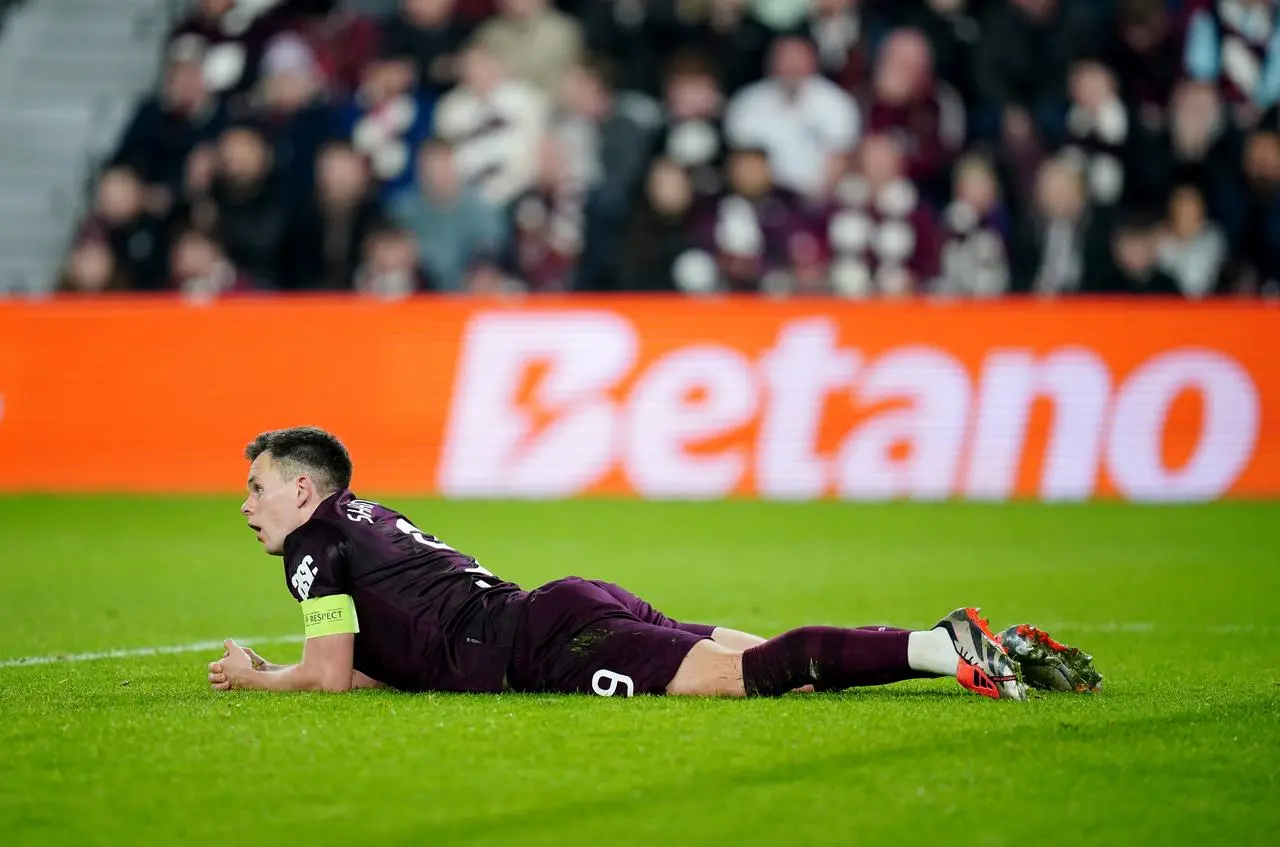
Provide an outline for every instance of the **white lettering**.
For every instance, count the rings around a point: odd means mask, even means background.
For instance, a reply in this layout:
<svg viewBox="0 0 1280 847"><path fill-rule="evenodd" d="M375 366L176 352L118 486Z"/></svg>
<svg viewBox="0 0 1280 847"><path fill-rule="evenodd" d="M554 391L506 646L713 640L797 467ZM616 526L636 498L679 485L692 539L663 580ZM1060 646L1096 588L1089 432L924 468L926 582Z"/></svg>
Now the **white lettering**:
<svg viewBox="0 0 1280 847"><path fill-rule="evenodd" d="M1097 354L1084 348L1062 348L1038 359L1031 350L997 350L986 358L980 380L973 436L969 446L965 493L975 499L1006 500L1014 493L1019 467L1025 453L1027 429L1034 401L1042 395L1053 398L1054 421L1046 452L1039 492L1045 500L1086 500L1095 490L1111 381L1107 366Z"/></svg>
<svg viewBox="0 0 1280 847"><path fill-rule="evenodd" d="M593 674L592 687L595 694L605 697L611 697L617 694L619 686L623 686L625 697L632 697L634 693L634 683L631 677L606 670L600 670ZM606 680L609 684L607 689L603 684Z"/></svg>
<svg viewBox="0 0 1280 847"><path fill-rule="evenodd" d="M745 449L726 449L714 454L690 454L686 448L691 443L721 434L750 422L757 410L757 390L751 361L729 347L689 346L657 361L636 385L630 399L627 430L623 445L625 468L632 483L640 494L657 497L720 497L732 492L748 466Z"/></svg>
<svg viewBox="0 0 1280 847"><path fill-rule="evenodd" d="M617 315L604 312L576 312L568 314L483 314L473 319L465 335L441 463L440 486L446 495L479 495L560 496L581 493L606 472L612 463L618 432L617 413L607 393L632 367L636 357L636 337L630 323ZM534 367L541 365L547 370L533 387L535 408L552 419L542 432L536 431L531 414L518 406L518 392Z"/></svg>
<svg viewBox="0 0 1280 847"><path fill-rule="evenodd" d="M1176 350L1154 357L1137 370L1122 386L1115 401L1107 448L1107 468L1121 494L1132 500L1210 500L1226 492L1244 469L1253 454L1258 435L1260 416L1258 392L1247 372L1233 360L1217 352L1205 350ZM1203 422L1196 447L1182 468L1166 468L1162 457L1163 437L1170 408L1180 393L1197 391L1203 403Z"/></svg>
<svg viewBox="0 0 1280 847"><path fill-rule="evenodd" d="M949 351L926 345L892 347L869 363L859 350L839 347L839 322L822 316L780 323L774 344L756 359L731 346L689 344L645 365L629 388L640 342L634 327L621 315L603 312L481 313L467 327L440 461L439 490L452 496L573 496L586 492L621 465L629 487L642 496L706 498L730 495L750 480L761 497L804 500L833 494L852 499L965 497L1001 501L1022 493L1053 501L1079 501L1096 495L1102 479L1113 481L1120 494L1131 499L1208 499L1228 492L1257 449L1261 414L1258 390L1240 364L1215 350L1174 350L1149 358L1118 388L1105 359L1086 347L992 349L975 376ZM1189 392L1203 403L1205 417L1198 433L1177 432L1180 449L1196 438L1189 460L1165 467L1164 433L1174 402ZM829 402L846 392L863 413L832 454L823 452L821 437L830 431ZM1051 410L1043 439L1038 419L1040 404ZM352 503L349 520L366 520L364 508Z"/></svg>
<svg viewBox="0 0 1280 847"><path fill-rule="evenodd" d="M314 570L311 566L314 561L312 556L307 555L299 564L291 579L291 584L297 593L300 600L307 600L318 571L318 565Z"/></svg>
<svg viewBox="0 0 1280 847"><path fill-rule="evenodd" d="M373 510L377 504L368 501L358 500L351 500L346 507L347 512L346 516L348 520L355 522L361 522L374 523L373 514Z"/></svg>
<svg viewBox="0 0 1280 847"><path fill-rule="evenodd" d="M448 544L420 530L404 518L399 518L395 525L398 530L410 536L419 544L438 550L454 550Z"/></svg>
<svg viewBox="0 0 1280 847"><path fill-rule="evenodd" d="M756 453L756 481L761 496L783 499L811 499L825 495L830 483L830 463L815 452L826 398L835 389L850 386L859 366L858 355L838 349L835 323L827 319L812 319L784 325L773 348L760 362L761 376L767 388Z"/></svg>
<svg viewBox="0 0 1280 847"><path fill-rule="evenodd" d="M920 499L938 499L950 496L957 476L970 400L969 377L953 356L935 348L913 346L894 349L870 364L857 390L859 399L866 405L905 400L911 404L881 411L847 435L837 457L837 482L840 495L853 499L874 499L904 496ZM893 457L894 446L906 447L905 458Z"/></svg>

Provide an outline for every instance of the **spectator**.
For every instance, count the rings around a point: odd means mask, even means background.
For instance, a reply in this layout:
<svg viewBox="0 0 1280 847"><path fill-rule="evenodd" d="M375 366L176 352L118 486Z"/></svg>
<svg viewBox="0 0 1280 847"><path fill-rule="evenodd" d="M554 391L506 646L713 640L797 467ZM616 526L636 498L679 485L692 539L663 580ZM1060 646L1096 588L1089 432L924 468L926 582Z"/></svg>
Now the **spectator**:
<svg viewBox="0 0 1280 847"><path fill-rule="evenodd" d="M419 254L417 242L410 231L394 228L383 228L372 232L365 240L362 249L363 260L355 275L355 290L360 294L385 299L399 299L426 288L428 283L419 266Z"/></svg>
<svg viewBox="0 0 1280 847"><path fill-rule="evenodd" d="M1097 60L1087 59L1073 63L1069 75L1069 90L1071 106L1067 119L1068 152L1086 175L1091 201L1097 206L1113 206L1121 201L1125 188L1125 163L1131 156L1131 137L1128 111L1119 95L1118 84L1112 71Z"/></svg>
<svg viewBox="0 0 1280 847"><path fill-rule="evenodd" d="M534 183L541 141L547 130L549 105L545 97L529 83L507 78L502 63L482 44L473 44L464 52L461 84L440 102L435 117L436 136L451 142L456 159L456 165L464 181L478 187L484 199L494 206L505 207Z"/></svg>
<svg viewBox="0 0 1280 847"><path fill-rule="evenodd" d="M694 190L701 196L718 194L721 189L721 174L725 156L723 125L724 98L716 80L713 67L702 57L693 53L684 53L674 58L668 68L664 89L665 124L656 143L658 153L689 172Z"/></svg>
<svg viewBox="0 0 1280 847"><path fill-rule="evenodd" d="M745 0L677 0L676 17L681 23L678 39L682 46L706 57L720 72L720 80L723 90L732 93L761 78L767 52L774 35L750 15Z"/></svg>
<svg viewBox="0 0 1280 847"><path fill-rule="evenodd" d="M466 25L473 26L492 17L498 10L499 0L457 0L456 7L456 17Z"/></svg>
<svg viewBox="0 0 1280 847"><path fill-rule="evenodd" d="M832 269L832 285L844 296L863 297L876 293L898 297L921 290L938 275L939 267L940 234L932 212L915 187L906 177L906 160L900 147L892 136L873 133L864 139L857 155L857 176L846 177L836 190L838 206L829 223L828 235L835 257Z"/></svg>
<svg viewBox="0 0 1280 847"><path fill-rule="evenodd" d="M587 61L574 67L566 78L560 99L562 110L555 131L564 147L567 164L566 178L582 186L593 195L593 208L612 223L625 218L631 194L643 173L650 145L648 133L630 117L616 107L610 69L600 61Z"/></svg>
<svg viewBox="0 0 1280 847"><path fill-rule="evenodd" d="M726 118L726 134L731 146L761 148L767 152L778 185L801 194L819 196L828 192L833 161L850 151L858 140L859 116L853 99L832 82L818 75L814 48L807 40L785 36L774 45L770 58L770 77L743 90L731 100Z"/></svg>
<svg viewBox="0 0 1280 847"><path fill-rule="evenodd" d="M410 58L415 64L419 88L425 93L438 98L451 88L459 79L459 59L468 31L455 15L455 0L400 0L400 8L385 26L382 48L383 57Z"/></svg>
<svg viewBox="0 0 1280 847"><path fill-rule="evenodd" d="M679 11L677 2L649 3L644 0L589 0L582 4L581 14L586 48L591 54L611 57L618 67L620 89L656 94L661 88L662 58L678 50L679 40L676 23Z"/></svg>
<svg viewBox="0 0 1280 847"><path fill-rule="evenodd" d="M1008 289L1010 273L1008 251L1008 214L1001 197L999 181L991 163L981 156L972 153L958 162L954 176L954 199L943 216L944 227L939 280L934 290L937 294L988 297L1003 295Z"/></svg>
<svg viewBox="0 0 1280 847"><path fill-rule="evenodd" d="M860 93L864 89L869 73L872 43L878 36L883 22L867 8L872 5L864 0L815 0L810 5L809 17L800 31L811 39L816 48L819 69L827 77L851 93Z"/></svg>
<svg viewBox="0 0 1280 847"><path fill-rule="evenodd" d="M274 39L264 55L259 90L258 111L273 146L275 163L282 179L286 202L292 208L306 202L313 190L315 179L315 162L320 148L333 133L333 116L323 94L323 77L314 56L304 40L293 33L287 33Z"/></svg>
<svg viewBox="0 0 1280 847"><path fill-rule="evenodd" d="M1237 243L1243 273L1237 273L1233 288L1252 293L1266 292L1273 295L1280 292L1280 135L1270 132L1255 132L1247 139L1244 161L1247 195L1244 218L1245 222Z"/></svg>
<svg viewBox="0 0 1280 847"><path fill-rule="evenodd" d="M210 199L218 162L217 141L197 147L188 158L186 164L182 192L170 222L183 224L207 232L212 230L216 224L216 210Z"/></svg>
<svg viewBox="0 0 1280 847"><path fill-rule="evenodd" d="M866 110L868 132L892 134L906 152L907 176L931 196L943 196L943 185L952 163L963 148L965 140L965 119L963 102L951 87L935 77L929 42L919 30L901 29L892 33L883 44L876 63L870 98Z"/></svg>
<svg viewBox="0 0 1280 847"><path fill-rule="evenodd" d="M566 146L560 137L552 135L543 141L537 183L514 204L514 221L511 264L518 279L528 288L535 291L567 291L573 286L584 244L584 198L581 181L573 178L568 167Z"/></svg>
<svg viewBox="0 0 1280 847"><path fill-rule="evenodd" d="M458 292L466 289L471 276L483 267L497 265L505 246L507 235L502 212L484 200L477 188L465 182L459 170L454 151L448 143L432 139L420 148L418 169L419 191L405 190L392 199L390 214L398 224L416 235L420 252L420 264L427 278L437 291Z"/></svg>
<svg viewBox="0 0 1280 847"><path fill-rule="evenodd" d="M372 62L366 67L362 83L353 98L338 109L337 118L341 133L370 163L373 176L381 186L383 200L415 184L414 151L430 135L434 118L434 102L416 86L412 62L404 58L385 57Z"/></svg>
<svg viewBox="0 0 1280 847"><path fill-rule="evenodd" d="M335 3L331 1L316 4L301 13L294 26L306 41L323 76L325 89L330 98L340 101L352 95L363 78L364 68L376 57L381 40L380 28L375 20L345 3Z"/></svg>
<svg viewBox="0 0 1280 847"><path fill-rule="evenodd" d="M281 283L287 289L349 290L362 256L362 246L369 234L382 226L381 214L366 162L352 147L343 143L331 143L320 152L317 164L318 181L315 194L292 227L286 243L286 264Z"/></svg>
<svg viewBox="0 0 1280 847"><path fill-rule="evenodd" d="M196 0L190 13L174 30L170 39L196 44L204 48L203 71L206 87L220 97L246 92L256 83L259 64L267 43L287 26L287 12L277 3L239 3L235 0Z"/></svg>
<svg viewBox="0 0 1280 847"><path fill-rule="evenodd" d="M1166 109L1174 87L1181 75L1181 41L1170 18L1165 0L1118 0L1116 27L1106 61L1120 82L1123 98L1128 107L1148 130L1158 130L1164 126Z"/></svg>
<svg viewBox="0 0 1280 847"><path fill-rule="evenodd" d="M594 289L603 285L616 253L618 237L628 215L632 196L643 175L651 147L651 134L617 106L611 80L611 69L601 62L590 59L574 67L566 78L561 97L562 113L554 131L564 153L564 177L568 187L563 191L568 203L586 201L588 226L577 283L580 288ZM581 220L581 213L566 218Z"/></svg>
<svg viewBox="0 0 1280 847"><path fill-rule="evenodd" d="M613 276L618 289L629 291L669 291L679 289L693 292L713 287L716 276L714 261L707 254L694 251L695 244L689 225L695 194L688 172L670 159L657 159L648 174L644 194L633 210ZM699 267L706 284L699 286Z"/></svg>
<svg viewBox="0 0 1280 847"><path fill-rule="evenodd" d="M279 173L275 167L271 148L263 134L251 126L243 125L228 130L219 140L216 169L210 194L212 231L208 233L221 245L231 263L253 281L254 287L277 288L282 280L281 245L288 223L288 210Z"/></svg>
<svg viewBox="0 0 1280 847"><path fill-rule="evenodd" d="M1012 290L1047 295L1076 293L1085 288L1088 280L1100 274L1107 259L1109 238L1106 223L1089 207L1087 190L1083 175L1075 164L1064 158L1047 160L1038 173L1034 207L1015 232L1011 252Z"/></svg>
<svg viewBox="0 0 1280 847"><path fill-rule="evenodd" d="M754 18L777 34L795 29L805 21L812 5L810 0L746 0Z"/></svg>
<svg viewBox="0 0 1280 847"><path fill-rule="evenodd" d="M108 242L101 237L87 237L80 240L73 250L70 258L55 286L57 292L67 294L96 294L129 291L134 285L128 272L117 260Z"/></svg>
<svg viewBox="0 0 1280 847"><path fill-rule="evenodd" d="M1101 273L1091 275L1084 280L1086 290L1109 294L1144 295L1180 295L1180 291L1174 279L1160 268L1158 259L1160 238L1159 217L1142 212L1132 212L1121 220L1112 233L1109 261L1103 265Z"/></svg>
<svg viewBox="0 0 1280 847"><path fill-rule="evenodd" d="M920 30L929 41L937 76L954 87L967 107L978 105L979 93L973 79L973 64L974 52L981 36L981 29L973 5L983 6L981 2L975 4L965 0L917 0L890 4L896 26Z"/></svg>
<svg viewBox="0 0 1280 847"><path fill-rule="evenodd" d="M1233 108L1236 123L1246 130L1255 126L1260 117L1280 101L1280 38L1276 37L1275 0L1189 0L1192 11L1186 37L1185 70L1196 81L1216 83Z"/></svg>
<svg viewBox="0 0 1280 847"><path fill-rule="evenodd" d="M502 0L500 16L489 21L478 30L477 37L494 56L500 59L514 78L531 83L548 97L554 97L570 70L583 54L583 31L577 21L550 6L547 0Z"/></svg>
<svg viewBox="0 0 1280 847"><path fill-rule="evenodd" d="M110 160L112 166L125 166L138 174L148 186L149 208L157 215L166 215L182 189L186 159L199 144L214 141L227 125L228 119L226 108L212 97L205 88L201 68L204 52L192 42L177 42L170 47L160 93L143 100L138 106Z"/></svg>
<svg viewBox="0 0 1280 847"><path fill-rule="evenodd" d="M191 300L202 302L208 301L228 293L249 291L254 288L253 282L233 265L221 248L208 234L195 230L188 230L179 235L175 240L172 253L170 287Z"/></svg>
<svg viewBox="0 0 1280 847"><path fill-rule="evenodd" d="M1025 146L1038 137L1052 144L1061 137L1066 101L1065 84L1069 60L1085 46L1096 41L1096 27L1083 3L1058 0L992 0L982 21L982 35L974 55L974 80L986 104L979 134L989 138L1004 137L1009 144Z"/></svg>
<svg viewBox="0 0 1280 847"><path fill-rule="evenodd" d="M97 187L93 213L80 237L101 239L109 245L120 271L134 281L139 288L150 291L158 288L164 278L167 246L163 221L145 208L145 190L136 173L125 167L111 167L101 173Z"/></svg>
<svg viewBox="0 0 1280 847"><path fill-rule="evenodd" d="M695 293L722 287L732 291L756 291L762 286L790 289L791 284L785 281L791 271L791 250L803 242L817 242L817 222L806 217L796 195L774 184L771 161L765 150L747 148L733 151L728 160L728 192L716 202L706 204L695 216L693 228L698 245L706 255L714 256L718 280L714 277L709 281L698 273L696 264L677 271L677 281L684 290Z"/></svg>
<svg viewBox="0 0 1280 847"><path fill-rule="evenodd" d="M1245 223L1243 214L1247 204L1241 171L1242 135L1228 118L1221 97L1216 88L1206 83L1183 81L1175 89L1171 104L1167 131L1158 135L1144 137L1142 153L1134 159L1135 178L1141 182L1141 190L1133 199L1151 205L1165 202L1168 185L1187 183L1196 184L1205 198L1210 215L1222 223L1230 240L1236 242Z"/></svg>
<svg viewBox="0 0 1280 847"><path fill-rule="evenodd" d="M1217 288L1227 256L1228 244L1220 227L1208 218L1204 198L1197 186L1188 184L1175 188L1170 197L1165 233L1159 245L1158 262L1160 269L1172 277L1183 295L1192 299L1199 299L1214 293Z"/></svg>

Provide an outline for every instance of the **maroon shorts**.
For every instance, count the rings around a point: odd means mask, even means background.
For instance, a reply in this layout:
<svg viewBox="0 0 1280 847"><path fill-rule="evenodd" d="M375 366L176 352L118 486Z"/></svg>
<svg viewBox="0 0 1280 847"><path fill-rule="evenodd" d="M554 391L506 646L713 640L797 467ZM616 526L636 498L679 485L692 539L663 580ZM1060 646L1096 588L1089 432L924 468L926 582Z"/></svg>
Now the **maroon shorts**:
<svg viewBox="0 0 1280 847"><path fill-rule="evenodd" d="M509 680L512 690L530 692L591 693L603 696L631 696L635 694L663 694L693 645L709 636L709 626L706 634L675 628L678 624L619 586L570 576L530 591L516 639Z"/></svg>

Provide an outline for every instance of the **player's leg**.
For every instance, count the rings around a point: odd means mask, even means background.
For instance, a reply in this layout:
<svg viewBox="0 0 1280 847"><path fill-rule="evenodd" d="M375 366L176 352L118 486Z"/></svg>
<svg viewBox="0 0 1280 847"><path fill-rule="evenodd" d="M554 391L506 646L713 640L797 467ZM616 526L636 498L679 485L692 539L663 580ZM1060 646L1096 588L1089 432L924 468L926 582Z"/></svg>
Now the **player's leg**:
<svg viewBox="0 0 1280 847"><path fill-rule="evenodd" d="M601 696L629 696L641 694L663 694L687 654L696 644L711 643L706 635L642 621L613 591L598 583L570 576L531 591L516 642L508 680L515 691L594 694Z"/></svg>
<svg viewBox="0 0 1280 847"><path fill-rule="evenodd" d="M698 644L690 651L667 689L668 694L699 696L776 696L799 690L823 691L884 684L910 679L946 675L940 662L933 663L934 670L913 668L909 659L910 632L886 632L828 627L803 627L788 632L745 651L734 651L717 644ZM953 651L950 656L951 676L956 668L956 657Z"/></svg>
<svg viewBox="0 0 1280 847"><path fill-rule="evenodd" d="M742 697L747 695L743 680L743 654L707 639L691 646L665 690L668 695L681 696L724 697Z"/></svg>
<svg viewBox="0 0 1280 847"><path fill-rule="evenodd" d="M613 597L638 619L652 625L672 628L698 635L709 637L714 641L730 649L744 650L765 642L762 637L714 625L681 622L671 618L655 608L646 601L619 585L597 580L590 581Z"/></svg>
<svg viewBox="0 0 1280 847"><path fill-rule="evenodd" d="M756 635L722 627L715 627L711 635L712 640L717 644L733 651L741 652L764 643L767 639Z"/></svg>
<svg viewBox="0 0 1280 847"><path fill-rule="evenodd" d="M718 644L732 650L743 651L764 644L768 639L757 635L717 626L712 631L711 638ZM904 632L908 631L884 626L867 626L858 628L859 630L874 631L891 631Z"/></svg>
<svg viewBox="0 0 1280 847"><path fill-rule="evenodd" d="M987 696L1025 699L1025 690L1017 676L1017 669L974 609L958 609L930 630L908 631L885 628L844 629L831 627L803 627L786 633L738 654L717 645L695 644L666 689L671 694L711 696L778 696L809 685L820 691L886 684L907 679L952 676L967 688Z"/></svg>

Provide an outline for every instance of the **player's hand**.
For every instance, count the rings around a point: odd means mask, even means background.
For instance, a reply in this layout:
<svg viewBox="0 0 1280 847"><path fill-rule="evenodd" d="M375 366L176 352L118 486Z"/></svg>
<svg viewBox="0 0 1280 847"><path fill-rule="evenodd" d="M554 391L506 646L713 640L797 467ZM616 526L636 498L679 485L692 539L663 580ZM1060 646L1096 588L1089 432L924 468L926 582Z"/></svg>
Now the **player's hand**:
<svg viewBox="0 0 1280 847"><path fill-rule="evenodd" d="M249 657L254 670L263 671L275 669L275 665L262 657L254 651L251 647L243 646L242 648ZM220 660L224 660L230 655L229 651L225 650Z"/></svg>
<svg viewBox="0 0 1280 847"><path fill-rule="evenodd" d="M228 638L224 643L226 654L221 660L210 664L209 682L215 690L227 690L239 687L238 683L255 670L253 661L247 651Z"/></svg>
<svg viewBox="0 0 1280 847"><path fill-rule="evenodd" d="M258 654L250 647L247 646L242 648L249 658L254 670L269 670L274 666L270 662L266 660Z"/></svg>
<svg viewBox="0 0 1280 847"><path fill-rule="evenodd" d="M221 661L215 661L208 664L208 680L212 689L216 691L225 691L230 689L230 684Z"/></svg>

